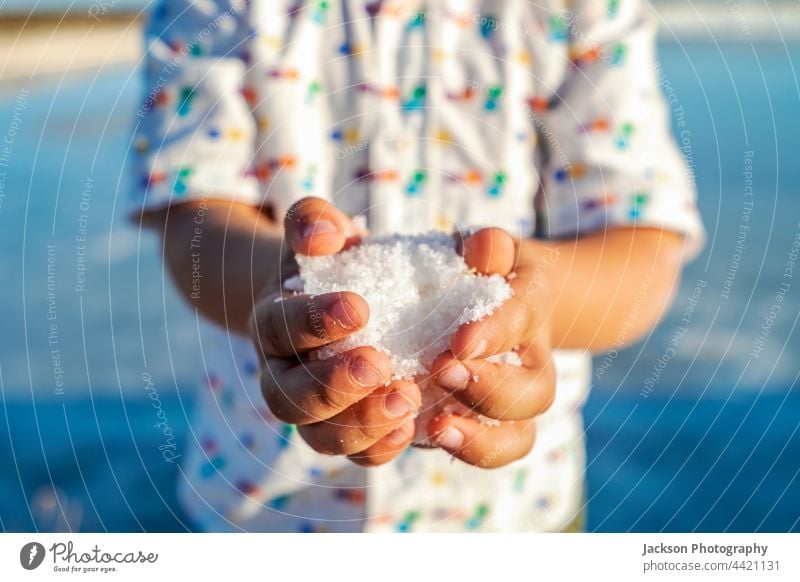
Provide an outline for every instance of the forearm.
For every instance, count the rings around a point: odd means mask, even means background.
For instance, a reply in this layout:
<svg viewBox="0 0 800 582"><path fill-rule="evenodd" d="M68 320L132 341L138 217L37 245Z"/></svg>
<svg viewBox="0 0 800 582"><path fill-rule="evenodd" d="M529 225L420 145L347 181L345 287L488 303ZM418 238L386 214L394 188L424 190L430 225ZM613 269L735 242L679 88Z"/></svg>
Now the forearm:
<svg viewBox="0 0 800 582"><path fill-rule="evenodd" d="M204 202L192 202L172 207L161 216L149 220L150 225L162 232L164 261L180 293L207 318L235 332L246 333L253 306L261 291L274 277L282 257L282 229L254 207L222 200Z"/></svg>
<svg viewBox="0 0 800 582"><path fill-rule="evenodd" d="M656 325L669 306L680 277L684 240L681 235L656 229L640 228L622 228L569 241L551 242L533 242L522 250L537 255L535 262L541 271L552 308L550 324L552 347L557 348L578 348L598 352L629 344L643 336Z"/></svg>

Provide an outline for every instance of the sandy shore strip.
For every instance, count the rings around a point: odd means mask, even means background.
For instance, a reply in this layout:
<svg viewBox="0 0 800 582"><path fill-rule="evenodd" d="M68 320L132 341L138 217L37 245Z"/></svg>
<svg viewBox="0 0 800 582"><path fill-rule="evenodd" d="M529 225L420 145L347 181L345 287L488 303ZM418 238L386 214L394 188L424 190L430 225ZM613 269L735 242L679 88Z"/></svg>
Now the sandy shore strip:
<svg viewBox="0 0 800 582"><path fill-rule="evenodd" d="M141 61L143 48L142 21L138 14L109 14L99 18L88 17L86 13L65 15L52 14L31 16L19 13L0 18L0 89L74 72L83 72L106 68L133 67ZM659 22L662 42L702 41L779 42L800 40L800 2L779 2L769 5L728 0L719 0L714 2L660 2L653 6L655 18Z"/></svg>
<svg viewBox="0 0 800 582"><path fill-rule="evenodd" d="M792 42L800 40L800 2L784 0L766 2L762 0L751 1L743 0L714 0L705 2L691 1L660 2L652 6L659 26L660 39L664 41L677 42L689 41L722 42L769 42L773 43Z"/></svg>
<svg viewBox="0 0 800 582"><path fill-rule="evenodd" d="M0 86L16 85L71 73L124 66L135 66L142 57L143 42L141 21L132 16L123 16L99 21L83 18L37 18L33 19L17 18L0 21Z"/></svg>

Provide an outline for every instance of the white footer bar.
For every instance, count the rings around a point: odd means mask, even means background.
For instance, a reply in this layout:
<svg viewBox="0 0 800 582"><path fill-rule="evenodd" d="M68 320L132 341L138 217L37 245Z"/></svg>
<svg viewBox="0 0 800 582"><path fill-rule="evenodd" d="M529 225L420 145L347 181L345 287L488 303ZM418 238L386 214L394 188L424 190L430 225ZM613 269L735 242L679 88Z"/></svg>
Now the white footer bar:
<svg viewBox="0 0 800 582"><path fill-rule="evenodd" d="M394 535L300 534L0 534L0 580L164 580L192 574L191 580L283 580L334 582L434 580L480 581L565 580L638 580L800 580L800 534L516 534Z"/></svg>

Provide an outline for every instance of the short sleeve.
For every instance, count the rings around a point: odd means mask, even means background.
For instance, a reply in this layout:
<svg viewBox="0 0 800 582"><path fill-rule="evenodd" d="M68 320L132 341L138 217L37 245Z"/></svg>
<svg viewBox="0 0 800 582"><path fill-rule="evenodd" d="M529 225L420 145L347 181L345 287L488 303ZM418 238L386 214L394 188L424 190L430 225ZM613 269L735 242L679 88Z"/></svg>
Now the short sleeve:
<svg viewBox="0 0 800 582"><path fill-rule="evenodd" d="M249 38L247 19L248 1L162 0L151 14L147 31L144 99L136 113L135 145L138 186L134 191L133 207L137 213L196 198L227 198L254 204L260 201L258 182L249 170L254 148L256 128L251 112L242 92Z"/></svg>
<svg viewBox="0 0 800 582"><path fill-rule="evenodd" d="M666 104L660 90L663 74L655 57L655 24L640 0L622 0L611 10L609 3L596 0L585 0L576 4L570 23L570 66L562 85L557 88L548 108L539 114L540 137L545 153L542 175L543 188L539 206L544 236L552 238L572 236L620 226L647 226L678 232L688 236L687 258L693 258L702 249L705 233L696 206L696 194L693 175L679 151L671 132Z"/></svg>

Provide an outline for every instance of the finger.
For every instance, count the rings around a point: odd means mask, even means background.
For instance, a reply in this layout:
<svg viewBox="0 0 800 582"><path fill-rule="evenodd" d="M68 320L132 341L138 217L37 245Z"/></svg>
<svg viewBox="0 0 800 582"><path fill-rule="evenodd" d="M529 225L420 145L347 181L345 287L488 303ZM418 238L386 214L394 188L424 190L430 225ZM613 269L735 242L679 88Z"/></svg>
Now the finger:
<svg viewBox="0 0 800 582"><path fill-rule="evenodd" d="M366 467L373 467L381 465L395 458L409 447L414 436L415 430L415 426L414 419L406 419L399 427L381 439L364 451L349 456L350 460L359 465Z"/></svg>
<svg viewBox="0 0 800 582"><path fill-rule="evenodd" d="M281 420L291 424L304 425L329 419L369 394L377 387L388 383L391 373L391 364L387 355L371 347L360 347L324 360L307 361L298 364L278 358L267 358L261 380L262 392L267 404L274 415Z"/></svg>
<svg viewBox="0 0 800 582"><path fill-rule="evenodd" d="M477 412L487 417L499 420L526 420L542 414L550 407L555 396L555 368L551 358L542 368L533 368L490 362L486 360L471 360L459 361L448 352L438 357L434 362L431 369L437 384L447 390L457 399Z"/></svg>
<svg viewBox="0 0 800 582"><path fill-rule="evenodd" d="M521 458L528 454L532 448L535 438L535 426L533 421L499 423L495 426L484 424L478 419L443 414L433 418L428 425L428 433L432 441L455 457L471 465L486 468L493 468L505 465Z"/></svg>
<svg viewBox="0 0 800 582"><path fill-rule="evenodd" d="M505 277L511 272L516 262L517 254L517 246L512 236L504 229L494 227L482 229L464 238L461 242L459 250L468 266L483 274L498 274Z"/></svg>
<svg viewBox="0 0 800 582"><path fill-rule="evenodd" d="M287 212L284 221L286 239L294 252L305 255L328 255L338 253L345 245L351 230L351 219L328 202L320 198L308 197L300 200L291 206Z"/></svg>
<svg viewBox="0 0 800 582"><path fill-rule="evenodd" d="M286 357L296 355L327 344L351 334L360 329L369 321L369 306L360 295L350 292L334 292L311 297L307 295L285 296L274 294L263 298L255 308L253 320L253 333L260 351L264 357L271 356Z"/></svg>
<svg viewBox="0 0 800 582"><path fill-rule="evenodd" d="M526 299L525 290L516 279L510 282L515 294L489 316L477 321L461 325L454 333L450 341L451 352L459 359L478 359L505 352L520 346L528 335L531 326L532 310L530 299Z"/></svg>
<svg viewBox="0 0 800 582"><path fill-rule="evenodd" d="M421 405L421 397L419 388L415 383L404 381L395 381L391 385L379 388L364 398L328 420L299 427L299 434L316 452L332 455L351 455L368 449L378 441L402 425L405 420L414 415Z"/></svg>

